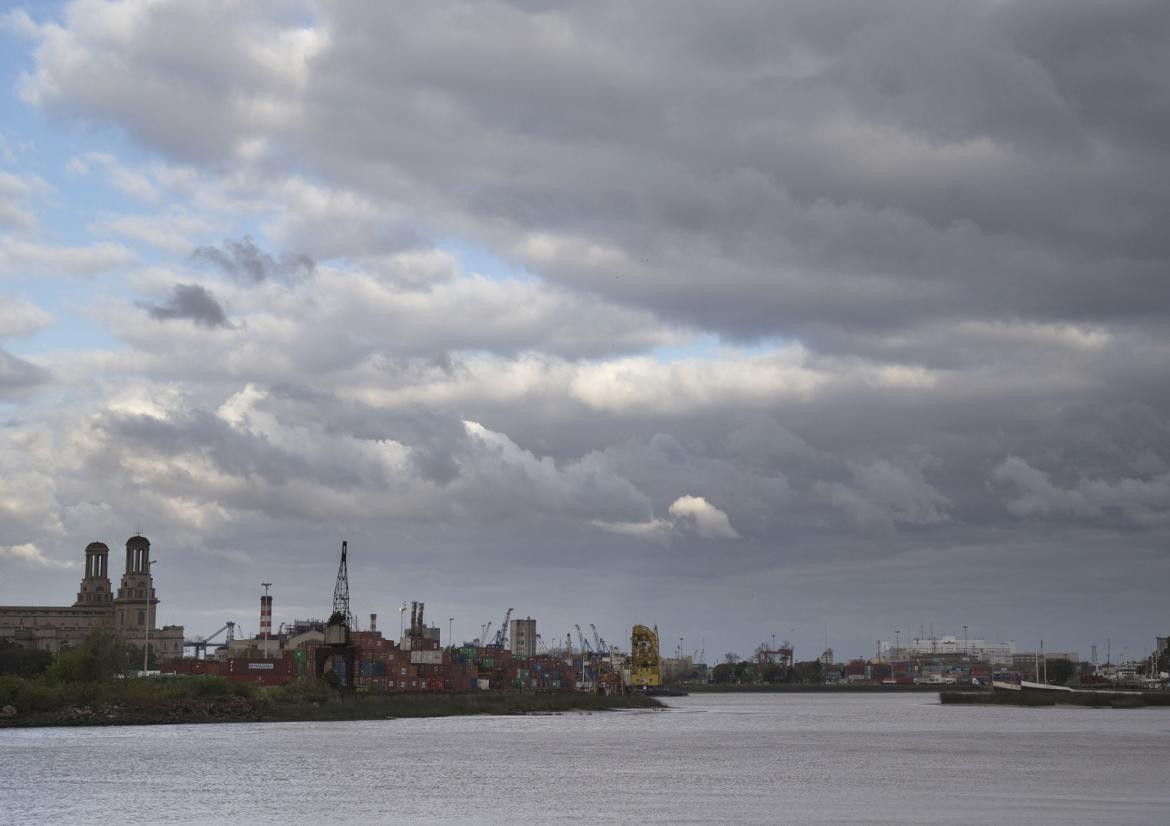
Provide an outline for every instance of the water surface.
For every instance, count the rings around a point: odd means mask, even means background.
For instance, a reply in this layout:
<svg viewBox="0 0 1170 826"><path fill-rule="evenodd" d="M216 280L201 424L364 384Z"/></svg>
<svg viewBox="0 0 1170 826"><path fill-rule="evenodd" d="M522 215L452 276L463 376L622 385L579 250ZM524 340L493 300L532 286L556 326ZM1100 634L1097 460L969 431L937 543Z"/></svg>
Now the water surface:
<svg viewBox="0 0 1170 826"><path fill-rule="evenodd" d="M781 695L701 695L670 699L670 710L518 717L471 717L358 722L40 729L0 731L0 821L83 823L508 823L512 822L827 823L1162 823L1169 813L1170 709L1033 708L940 706L935 695Z"/></svg>

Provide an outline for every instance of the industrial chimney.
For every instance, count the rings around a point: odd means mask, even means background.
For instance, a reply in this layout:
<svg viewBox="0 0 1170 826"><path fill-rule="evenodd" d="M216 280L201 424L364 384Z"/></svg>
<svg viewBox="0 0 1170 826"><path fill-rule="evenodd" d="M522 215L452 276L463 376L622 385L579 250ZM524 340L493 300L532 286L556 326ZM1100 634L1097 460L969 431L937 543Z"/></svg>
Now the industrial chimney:
<svg viewBox="0 0 1170 826"><path fill-rule="evenodd" d="M265 593L260 597L260 629L261 633L266 639L271 635L272 625L272 604L273 600L272 596L268 594L268 589L272 583L261 583L265 589Z"/></svg>
<svg viewBox="0 0 1170 826"><path fill-rule="evenodd" d="M369 616L369 631L374 633L377 629L377 614L372 612Z"/></svg>

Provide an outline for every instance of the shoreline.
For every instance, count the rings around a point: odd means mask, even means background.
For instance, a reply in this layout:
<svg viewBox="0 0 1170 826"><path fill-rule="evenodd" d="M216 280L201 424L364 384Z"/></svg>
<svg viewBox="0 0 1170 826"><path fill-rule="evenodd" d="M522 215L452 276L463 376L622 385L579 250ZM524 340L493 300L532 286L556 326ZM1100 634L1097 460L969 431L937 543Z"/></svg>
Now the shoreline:
<svg viewBox="0 0 1170 826"><path fill-rule="evenodd" d="M569 712L597 712L664 708L657 699L635 695L605 696L568 692L477 692L433 694L400 694L312 695L290 699L275 692L228 691L214 696L157 697L148 702L116 702L72 703L61 707L23 710L9 704L0 718L0 729L90 726L206 724L253 722L314 722L374 720L455 716L553 714Z"/></svg>
<svg viewBox="0 0 1170 826"><path fill-rule="evenodd" d="M983 692L953 691L939 691L940 703L946 705L992 705L1022 707L1044 707L1063 706L1124 709L1135 708L1170 707L1170 691L1009 691L1000 690Z"/></svg>
<svg viewBox="0 0 1170 826"><path fill-rule="evenodd" d="M679 689L693 694L706 693L825 693L848 694L877 693L940 693L940 686L924 684L920 685L830 684L784 684L755 684L678 684ZM990 692L989 688L965 687L961 690L975 693Z"/></svg>

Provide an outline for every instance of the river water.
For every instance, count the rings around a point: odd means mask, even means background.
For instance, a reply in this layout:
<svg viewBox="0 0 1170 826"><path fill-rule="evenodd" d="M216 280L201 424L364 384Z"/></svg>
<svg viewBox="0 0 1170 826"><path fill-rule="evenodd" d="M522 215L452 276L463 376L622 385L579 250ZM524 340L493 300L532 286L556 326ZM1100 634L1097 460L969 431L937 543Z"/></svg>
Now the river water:
<svg viewBox="0 0 1170 826"><path fill-rule="evenodd" d="M672 697L669 710L517 717L475 717L332 723L70 728L0 731L0 821L16 823L514 823L574 822L759 823L1170 823L1170 709L1121 710L940 706L935 695L740 695Z"/></svg>

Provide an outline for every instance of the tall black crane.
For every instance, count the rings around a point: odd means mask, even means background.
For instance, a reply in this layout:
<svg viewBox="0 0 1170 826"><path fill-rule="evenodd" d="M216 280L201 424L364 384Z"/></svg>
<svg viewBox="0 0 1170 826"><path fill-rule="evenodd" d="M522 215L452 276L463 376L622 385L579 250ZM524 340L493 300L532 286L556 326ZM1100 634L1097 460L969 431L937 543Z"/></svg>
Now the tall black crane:
<svg viewBox="0 0 1170 826"><path fill-rule="evenodd" d="M341 547L341 555L333 597L333 613L330 619L330 624L340 623L349 628L353 627L352 616L350 612L350 600L347 567L347 542L343 541Z"/></svg>

